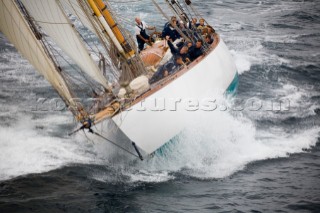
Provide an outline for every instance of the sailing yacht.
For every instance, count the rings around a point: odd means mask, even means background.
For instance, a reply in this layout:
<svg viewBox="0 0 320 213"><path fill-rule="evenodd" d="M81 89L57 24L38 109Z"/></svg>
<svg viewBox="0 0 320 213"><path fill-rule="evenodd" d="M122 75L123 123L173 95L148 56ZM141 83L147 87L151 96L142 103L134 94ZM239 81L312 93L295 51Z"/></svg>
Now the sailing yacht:
<svg viewBox="0 0 320 213"><path fill-rule="evenodd" d="M103 133L109 131L107 123L111 123L118 128L119 132L125 135L140 159L153 153L184 129L185 125L186 110L177 105L184 100L203 100L207 98L207 94L218 95L235 92L238 81L238 76L231 54L219 34L213 34L214 43L203 46L204 54L189 64L184 64L181 69L150 85L149 80L155 70L167 61L170 56L166 41L157 33L153 33L154 40L147 49L139 53L134 40L128 30L124 28L119 17L114 11L111 2L99 0L0 0L0 30L16 48L53 87L72 113L79 126L73 133L88 129L94 136L106 140L123 149L122 145L116 141L110 141ZM186 26L193 17L201 17L190 0L182 1L164 1L160 4L152 0L156 10L168 20L171 14L181 18L181 25ZM195 39L204 39L201 33L187 27L183 28L175 27L184 41L195 41ZM162 110L154 106L156 102L174 103L174 107L170 106ZM87 40L81 27L87 28L94 41Z"/></svg>

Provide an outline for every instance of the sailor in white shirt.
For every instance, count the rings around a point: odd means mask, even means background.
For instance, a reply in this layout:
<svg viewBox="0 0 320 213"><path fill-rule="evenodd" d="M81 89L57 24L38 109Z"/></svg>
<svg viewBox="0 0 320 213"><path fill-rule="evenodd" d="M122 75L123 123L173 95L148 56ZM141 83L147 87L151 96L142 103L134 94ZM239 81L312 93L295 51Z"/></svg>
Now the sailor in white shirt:
<svg viewBox="0 0 320 213"><path fill-rule="evenodd" d="M146 29L151 30L155 29L155 27L150 27L143 21L138 17L136 17L135 20L136 24L135 28L135 32L138 45L139 50L142 51L144 48L144 44L148 42L149 42L149 40L150 36L146 33Z"/></svg>

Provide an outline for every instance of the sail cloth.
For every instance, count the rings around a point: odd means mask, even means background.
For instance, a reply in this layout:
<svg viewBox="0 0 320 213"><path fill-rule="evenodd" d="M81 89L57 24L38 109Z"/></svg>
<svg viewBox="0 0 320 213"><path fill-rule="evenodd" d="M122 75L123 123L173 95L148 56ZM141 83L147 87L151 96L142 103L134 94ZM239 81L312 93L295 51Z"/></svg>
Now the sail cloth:
<svg viewBox="0 0 320 213"><path fill-rule="evenodd" d="M87 17L87 16L83 10L82 11L82 6L80 5L78 0L62 0L61 3L66 10L75 16L80 20L82 24L92 32L95 33L95 31Z"/></svg>
<svg viewBox="0 0 320 213"><path fill-rule="evenodd" d="M110 40L109 42L108 37L104 36L103 30L101 25L99 25L93 17L92 14L92 10L86 1L80 0L62 0L61 3L66 12L70 13L76 17L80 22L94 34L99 38L101 47L104 47L105 52L109 52L111 47L110 44ZM114 65L113 69L110 69L111 74L115 76L119 75L118 74L116 70L117 70ZM115 62L111 61L111 57L107 57L109 58L105 58L109 65L110 65Z"/></svg>
<svg viewBox="0 0 320 213"><path fill-rule="evenodd" d="M60 74L56 69L53 63L46 53L42 45L36 38L34 34L30 28L28 24L24 19L24 16L20 12L20 10L14 1L10 0L0 0L0 30L7 38L26 59L35 67L37 71L43 75L46 79L56 90L59 94L66 102L67 105L75 107L76 105L73 100L71 93L68 88L66 83Z"/></svg>
<svg viewBox="0 0 320 213"><path fill-rule="evenodd" d="M102 85L107 89L109 89L107 80L99 69L98 67L90 56L85 46L78 33L70 22L63 10L59 0L20 0L34 19L36 23L40 25L47 35L49 35L58 46L80 67L82 71L86 72L90 77Z"/></svg>

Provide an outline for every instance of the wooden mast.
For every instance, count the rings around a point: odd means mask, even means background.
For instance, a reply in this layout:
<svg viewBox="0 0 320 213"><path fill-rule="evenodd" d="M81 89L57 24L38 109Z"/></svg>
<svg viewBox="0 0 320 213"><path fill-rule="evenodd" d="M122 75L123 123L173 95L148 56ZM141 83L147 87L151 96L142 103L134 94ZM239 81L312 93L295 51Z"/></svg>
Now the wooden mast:
<svg viewBox="0 0 320 213"><path fill-rule="evenodd" d="M88 0L88 2L97 17L98 17L108 34L111 38L117 47L120 52L128 59L135 56L135 51L134 51L126 40L116 23L109 10L106 4L101 0ZM106 27L104 23L102 22L106 21L107 25ZM103 17L104 21L101 18Z"/></svg>

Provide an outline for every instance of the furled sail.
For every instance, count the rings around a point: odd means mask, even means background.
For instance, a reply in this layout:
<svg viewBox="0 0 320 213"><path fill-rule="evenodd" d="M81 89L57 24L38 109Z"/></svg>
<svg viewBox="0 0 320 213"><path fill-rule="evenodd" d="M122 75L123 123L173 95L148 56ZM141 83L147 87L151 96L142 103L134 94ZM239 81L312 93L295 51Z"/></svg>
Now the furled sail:
<svg viewBox="0 0 320 213"><path fill-rule="evenodd" d="M83 42L77 32L73 26L70 22L63 10L59 0L20 0L34 19L37 24L41 26L45 33L49 35L62 50L85 72L92 78L96 81L103 85L106 89L110 89L109 88L107 80L99 69L98 67L90 56Z"/></svg>
<svg viewBox="0 0 320 213"><path fill-rule="evenodd" d="M0 30L24 57L35 67L37 71L41 73L46 79L56 90L66 103L68 105L72 107L76 107L76 105L66 83L45 51L42 45L36 38L34 34L25 20L19 9L18 5L16 5L15 1L9 0L0 0Z"/></svg>

